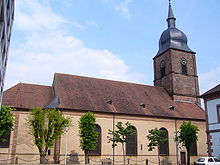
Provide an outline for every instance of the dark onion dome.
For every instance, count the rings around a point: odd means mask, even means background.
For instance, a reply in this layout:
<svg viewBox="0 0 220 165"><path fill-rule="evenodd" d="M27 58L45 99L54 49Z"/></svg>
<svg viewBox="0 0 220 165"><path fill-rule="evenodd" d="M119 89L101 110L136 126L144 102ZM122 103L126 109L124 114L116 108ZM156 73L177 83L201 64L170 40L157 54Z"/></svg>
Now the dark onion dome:
<svg viewBox="0 0 220 165"><path fill-rule="evenodd" d="M168 25L168 27L161 35L159 42L159 50L156 56L158 56L167 50L171 48L179 50L183 50L183 51L195 53L188 47L187 42L187 38L185 34L183 32L176 28L175 23L176 17L175 19L172 9L170 1L169 4L169 8L167 21Z"/></svg>

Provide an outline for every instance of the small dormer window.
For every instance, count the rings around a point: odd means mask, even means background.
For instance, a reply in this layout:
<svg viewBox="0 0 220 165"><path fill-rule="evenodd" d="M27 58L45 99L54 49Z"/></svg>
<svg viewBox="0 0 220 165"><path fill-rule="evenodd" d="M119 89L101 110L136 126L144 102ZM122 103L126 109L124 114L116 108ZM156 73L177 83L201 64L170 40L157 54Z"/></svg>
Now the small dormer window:
<svg viewBox="0 0 220 165"><path fill-rule="evenodd" d="M181 65L182 73L183 75L187 75L187 60L184 58L182 58L181 61Z"/></svg>
<svg viewBox="0 0 220 165"><path fill-rule="evenodd" d="M141 102L140 107L145 108L145 104L143 102L142 104Z"/></svg>
<svg viewBox="0 0 220 165"><path fill-rule="evenodd" d="M169 106L169 110L175 111L174 110L174 106Z"/></svg>
<svg viewBox="0 0 220 165"><path fill-rule="evenodd" d="M108 100L107 103L108 104L112 105L113 100L112 102L112 100Z"/></svg>
<svg viewBox="0 0 220 165"><path fill-rule="evenodd" d="M160 71L161 77L162 79L165 75L165 61L161 61L160 66Z"/></svg>

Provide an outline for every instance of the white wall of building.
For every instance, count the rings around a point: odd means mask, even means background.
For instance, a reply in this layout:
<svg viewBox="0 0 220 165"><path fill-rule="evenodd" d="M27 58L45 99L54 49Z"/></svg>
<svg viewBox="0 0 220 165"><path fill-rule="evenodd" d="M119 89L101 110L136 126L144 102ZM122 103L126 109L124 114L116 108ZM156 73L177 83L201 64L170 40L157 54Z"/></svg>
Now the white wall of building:
<svg viewBox="0 0 220 165"><path fill-rule="evenodd" d="M207 101L207 106L208 122L208 126L210 131L215 130L219 130L220 128L220 123L218 123L217 109L217 105L219 105L220 103L220 97L219 99L215 99L213 100ZM212 152L212 156L220 157L220 132L212 132L214 133L210 133L211 137L211 141L212 145L211 146Z"/></svg>
<svg viewBox="0 0 220 165"><path fill-rule="evenodd" d="M220 123L216 123L218 124L213 124L209 125L209 130L213 130L220 129Z"/></svg>
<svg viewBox="0 0 220 165"><path fill-rule="evenodd" d="M211 141L213 145L212 144L211 150L212 148L212 155L216 157L220 157L220 132L216 132L214 133L209 134L213 137L212 138Z"/></svg>

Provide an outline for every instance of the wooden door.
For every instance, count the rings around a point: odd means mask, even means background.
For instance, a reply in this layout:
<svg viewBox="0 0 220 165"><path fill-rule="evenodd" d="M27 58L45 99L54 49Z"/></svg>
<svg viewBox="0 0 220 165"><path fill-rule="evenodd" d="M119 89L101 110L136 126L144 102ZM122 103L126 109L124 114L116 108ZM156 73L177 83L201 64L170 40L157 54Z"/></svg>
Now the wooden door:
<svg viewBox="0 0 220 165"><path fill-rule="evenodd" d="M185 152L182 152L180 153L181 165L186 165L186 153Z"/></svg>

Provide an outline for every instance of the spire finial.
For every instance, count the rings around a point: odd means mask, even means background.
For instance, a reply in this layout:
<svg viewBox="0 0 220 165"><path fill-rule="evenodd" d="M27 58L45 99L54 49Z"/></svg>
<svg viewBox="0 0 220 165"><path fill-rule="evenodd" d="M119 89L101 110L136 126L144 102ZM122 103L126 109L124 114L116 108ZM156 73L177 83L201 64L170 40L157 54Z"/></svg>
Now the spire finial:
<svg viewBox="0 0 220 165"><path fill-rule="evenodd" d="M174 28L175 26L175 22L176 18L174 16L171 4L171 0L169 0L169 4L168 15L167 21L168 23L168 28Z"/></svg>

